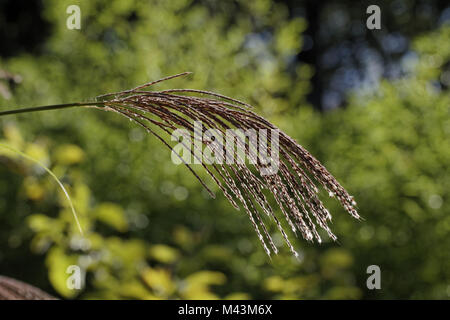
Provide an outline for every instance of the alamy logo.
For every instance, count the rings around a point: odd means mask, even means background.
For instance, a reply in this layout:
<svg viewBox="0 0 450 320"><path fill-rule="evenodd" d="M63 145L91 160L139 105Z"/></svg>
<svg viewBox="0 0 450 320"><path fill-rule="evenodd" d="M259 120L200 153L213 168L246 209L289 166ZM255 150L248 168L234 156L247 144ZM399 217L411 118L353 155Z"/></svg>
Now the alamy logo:
<svg viewBox="0 0 450 320"><path fill-rule="evenodd" d="M171 157L174 164L184 164L245 164L246 159L250 163L260 167L262 176L277 174L279 167L279 130L275 129L268 130L266 129L248 129L245 131L242 129L228 129L224 132L218 129L204 129L201 121L194 121L193 132L193 137L187 129L177 129L172 134L171 140L179 143L173 147Z"/></svg>
<svg viewBox="0 0 450 320"><path fill-rule="evenodd" d="M379 266L377 265L369 265L366 270L367 274L371 274L367 279L366 284L368 289L370 290L377 289L381 289L381 271Z"/></svg>
<svg viewBox="0 0 450 320"><path fill-rule="evenodd" d="M77 30L81 29L81 11L79 6L77 5L71 5L67 7L66 12L66 13L71 15L66 19L66 25L69 30L77 29Z"/></svg>
<svg viewBox="0 0 450 320"><path fill-rule="evenodd" d="M381 10L379 6L377 5L371 5L367 7L366 13L371 15L367 18L366 25L369 30L377 29L381 29Z"/></svg>
<svg viewBox="0 0 450 320"><path fill-rule="evenodd" d="M79 266L75 265L71 265L67 268L66 273L71 275L66 279L66 282L67 288L73 290L79 290L82 288L83 284L84 277L83 276L83 272Z"/></svg>

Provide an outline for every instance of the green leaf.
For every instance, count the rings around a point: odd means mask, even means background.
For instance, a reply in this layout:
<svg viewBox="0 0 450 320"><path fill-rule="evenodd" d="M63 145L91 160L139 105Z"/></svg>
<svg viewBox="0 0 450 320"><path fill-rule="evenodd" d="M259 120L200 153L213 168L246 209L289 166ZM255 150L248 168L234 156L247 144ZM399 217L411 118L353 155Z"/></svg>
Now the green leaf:
<svg viewBox="0 0 450 320"><path fill-rule="evenodd" d="M102 203L94 210L94 214L97 219L102 222L112 227L118 231L123 232L128 231L128 223L125 217L123 209L119 206L115 204L111 203Z"/></svg>

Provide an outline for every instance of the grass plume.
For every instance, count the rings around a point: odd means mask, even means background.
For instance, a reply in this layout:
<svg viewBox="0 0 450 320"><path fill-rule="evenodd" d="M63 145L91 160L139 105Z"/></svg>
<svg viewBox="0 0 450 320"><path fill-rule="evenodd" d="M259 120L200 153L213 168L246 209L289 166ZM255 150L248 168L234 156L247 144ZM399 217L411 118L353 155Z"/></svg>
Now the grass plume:
<svg viewBox="0 0 450 320"><path fill-rule="evenodd" d="M273 240L263 219L263 214L273 220L291 252L296 256L298 255L271 203L275 202L285 220L295 234L300 234L305 240L322 242L317 228L323 228L332 239L337 240L328 225L331 215L319 198L319 186L325 189L329 195L336 198L350 215L359 220L354 199L348 193L317 159L294 140L268 121L254 112L249 104L213 92L191 89L174 89L158 91L148 91L149 87L163 81L190 74L186 72L141 85L133 89L98 96L96 102L67 104L23 109L0 112L0 116L8 114L75 107L94 107L105 111L117 113L139 125L162 142L167 148L172 148L168 142L173 131L180 128L187 129L194 138L194 121L201 121L204 125L202 130L215 129L223 133L228 129L279 130L279 169L276 174L268 175L261 174L264 166L257 161L253 164L201 164L229 201L236 209L243 208L251 222L267 254L277 253L278 249ZM183 160L186 166L210 194L216 196L190 165ZM251 156L250 148L258 148L237 139L246 152L247 156ZM206 148L215 149L206 141L201 141ZM220 145L221 149L226 149L227 145ZM195 149L191 155L196 157ZM156 126L163 131L155 130Z"/></svg>

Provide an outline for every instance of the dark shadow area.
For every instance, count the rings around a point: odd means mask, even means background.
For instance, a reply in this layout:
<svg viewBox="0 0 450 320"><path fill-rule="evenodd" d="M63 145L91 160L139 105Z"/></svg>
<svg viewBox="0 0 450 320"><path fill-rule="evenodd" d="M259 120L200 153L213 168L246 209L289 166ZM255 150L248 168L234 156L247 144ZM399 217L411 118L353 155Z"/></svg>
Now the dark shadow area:
<svg viewBox="0 0 450 320"><path fill-rule="evenodd" d="M0 0L0 44L0 56L5 57L15 56L21 53L26 52L33 54L39 54L44 43L50 32L50 24L44 20L41 14L43 7L42 1L12 1Z"/></svg>

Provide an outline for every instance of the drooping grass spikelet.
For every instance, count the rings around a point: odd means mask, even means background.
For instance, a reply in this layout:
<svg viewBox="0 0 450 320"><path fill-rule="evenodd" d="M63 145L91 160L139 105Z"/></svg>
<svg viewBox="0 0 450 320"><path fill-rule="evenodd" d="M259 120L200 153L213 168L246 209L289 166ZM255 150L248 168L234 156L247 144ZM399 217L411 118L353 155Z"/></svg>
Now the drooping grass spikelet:
<svg viewBox="0 0 450 320"><path fill-rule="evenodd" d="M347 212L355 218L359 219L355 201L321 163L293 139L262 117L253 112L249 104L218 94L206 91L191 89L174 89L158 91L143 91L156 83L188 74L183 73L148 83L129 90L99 96L103 109L116 112L140 125L171 149L168 140L155 131L157 126L169 136L177 129L186 129L194 139L194 121L201 121L203 134L209 129L215 129L225 135L228 129L256 130L262 133L263 138L267 139L262 130L277 130L279 134L279 170L273 174L263 174L264 167L251 151L259 148L251 142L246 143L245 138L235 137L236 145L244 150L247 157L255 161L251 163L244 163L238 154L234 160L240 160L233 164L224 163L206 165L198 157L195 143L191 155L197 159L219 187L226 197L235 208L239 209L239 204L243 207L268 255L278 251L258 209L274 221L292 253L297 254L282 225L265 194L270 193L286 221L294 233L299 233L308 241L322 241L317 230L318 226L325 230L332 239L337 239L328 226L331 216L319 198L319 185L338 200ZM201 144L214 153L222 151L228 152L226 143L211 144L203 138ZM203 180L197 175L192 166L182 159L188 168L213 197L214 195ZM268 155L274 146L272 141L268 141ZM191 96L198 93L202 96Z"/></svg>

